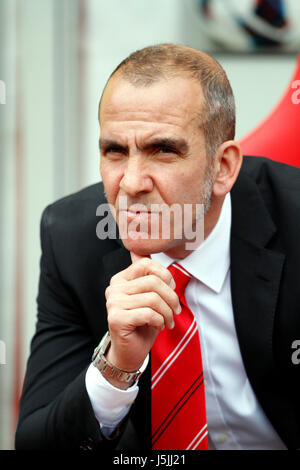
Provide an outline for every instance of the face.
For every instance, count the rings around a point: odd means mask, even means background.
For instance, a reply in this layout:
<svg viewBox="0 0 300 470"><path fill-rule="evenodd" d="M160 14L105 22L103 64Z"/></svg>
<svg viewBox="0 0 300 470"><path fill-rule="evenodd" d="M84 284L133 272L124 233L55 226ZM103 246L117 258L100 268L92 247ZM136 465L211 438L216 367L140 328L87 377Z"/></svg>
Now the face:
<svg viewBox="0 0 300 470"><path fill-rule="evenodd" d="M199 205L204 203L206 212L205 221L211 212L209 208L213 181L212 169L207 160L204 137L199 124L199 114L203 101L201 87L190 78L175 78L160 81L148 87L137 87L118 77L113 77L107 85L102 99L99 119L101 128L100 141L101 159L100 170L108 201L115 210L115 215L124 245L128 250L145 256L155 252L164 252L174 257L181 258L188 254L187 241L191 241L191 234L199 223ZM173 208L168 213L167 208Z"/></svg>

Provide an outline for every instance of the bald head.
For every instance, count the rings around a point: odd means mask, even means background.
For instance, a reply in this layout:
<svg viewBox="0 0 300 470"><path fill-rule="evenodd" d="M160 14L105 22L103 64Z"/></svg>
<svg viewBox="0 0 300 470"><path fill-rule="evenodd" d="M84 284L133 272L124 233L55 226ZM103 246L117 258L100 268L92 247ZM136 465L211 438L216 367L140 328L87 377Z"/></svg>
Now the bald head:
<svg viewBox="0 0 300 470"><path fill-rule="evenodd" d="M198 82L202 90L204 101L199 112L199 125L204 133L208 157L212 159L219 145L224 141L234 139L235 131L235 107L233 93L228 79L222 67L214 58L203 52L190 47L172 44L162 44L144 48L133 53L123 60L112 73L108 81L114 76L128 81L136 87L149 87L158 81L176 78L177 76L190 78Z"/></svg>

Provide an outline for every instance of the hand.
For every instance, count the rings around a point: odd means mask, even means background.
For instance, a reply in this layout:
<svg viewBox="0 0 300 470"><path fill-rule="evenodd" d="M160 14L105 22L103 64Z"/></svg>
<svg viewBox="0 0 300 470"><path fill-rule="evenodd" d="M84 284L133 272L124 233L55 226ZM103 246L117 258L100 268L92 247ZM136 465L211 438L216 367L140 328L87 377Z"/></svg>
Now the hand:
<svg viewBox="0 0 300 470"><path fill-rule="evenodd" d="M171 329L174 325L173 313L179 314L181 309L178 297L174 291L175 283L169 270L147 257L141 257L131 252L132 265L112 277L110 284L105 293L107 302L108 321L111 338L111 346L107 354L107 360L115 366L125 371L134 371L140 368L150 350L159 331L165 327Z"/></svg>

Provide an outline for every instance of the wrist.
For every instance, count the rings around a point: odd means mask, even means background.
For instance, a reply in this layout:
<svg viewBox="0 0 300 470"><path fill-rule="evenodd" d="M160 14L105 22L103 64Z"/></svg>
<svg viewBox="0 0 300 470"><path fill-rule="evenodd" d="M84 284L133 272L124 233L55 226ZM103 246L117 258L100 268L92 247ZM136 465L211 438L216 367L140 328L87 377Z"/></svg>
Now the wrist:
<svg viewBox="0 0 300 470"><path fill-rule="evenodd" d="M111 356L108 354L110 349L111 341L110 336L108 331L101 341L99 345L94 351L92 358L93 364L101 373L106 380L112 385L120 389L126 390L128 388L136 382L143 372L148 364L149 357L148 355L141 367L136 370L124 370L117 367L111 360Z"/></svg>
<svg viewBox="0 0 300 470"><path fill-rule="evenodd" d="M144 360L141 360L137 362L136 357L130 354L128 356L128 349L126 350L126 354L123 354L118 351L118 348L114 348L114 344L115 343L111 342L104 355L107 361L115 367L121 370L124 370L130 373L134 373L138 371L143 366Z"/></svg>

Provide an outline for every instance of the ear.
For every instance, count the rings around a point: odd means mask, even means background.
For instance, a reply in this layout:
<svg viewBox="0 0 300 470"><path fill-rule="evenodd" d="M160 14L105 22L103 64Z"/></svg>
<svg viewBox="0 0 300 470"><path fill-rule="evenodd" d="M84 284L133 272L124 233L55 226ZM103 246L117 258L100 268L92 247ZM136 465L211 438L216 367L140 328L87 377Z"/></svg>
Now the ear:
<svg viewBox="0 0 300 470"><path fill-rule="evenodd" d="M215 177L213 187L213 195L219 197L223 197L230 191L236 180L240 170L243 158L241 149L239 143L233 140L231 140L222 143L218 149L215 158L214 169L215 167Z"/></svg>

